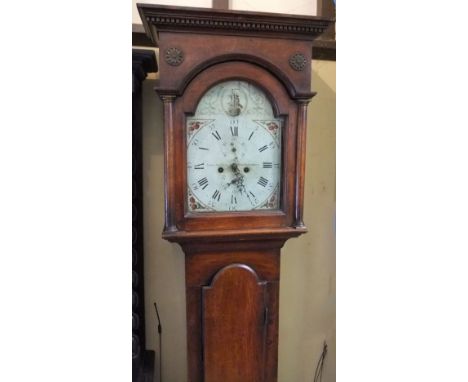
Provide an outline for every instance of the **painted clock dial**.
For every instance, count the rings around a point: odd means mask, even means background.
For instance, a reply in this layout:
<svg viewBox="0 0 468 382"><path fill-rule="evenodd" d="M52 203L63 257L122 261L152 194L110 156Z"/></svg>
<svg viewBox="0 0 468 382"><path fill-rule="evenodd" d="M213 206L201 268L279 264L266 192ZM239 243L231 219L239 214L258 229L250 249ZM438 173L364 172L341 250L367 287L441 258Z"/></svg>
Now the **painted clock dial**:
<svg viewBox="0 0 468 382"><path fill-rule="evenodd" d="M281 188L282 132L285 119L274 117L272 106L263 91L250 83L242 81L227 81L214 86L203 96L198 104L195 114L187 119L186 127L187 141L187 202L188 210L197 212L212 211L245 211L263 209L279 209Z"/></svg>

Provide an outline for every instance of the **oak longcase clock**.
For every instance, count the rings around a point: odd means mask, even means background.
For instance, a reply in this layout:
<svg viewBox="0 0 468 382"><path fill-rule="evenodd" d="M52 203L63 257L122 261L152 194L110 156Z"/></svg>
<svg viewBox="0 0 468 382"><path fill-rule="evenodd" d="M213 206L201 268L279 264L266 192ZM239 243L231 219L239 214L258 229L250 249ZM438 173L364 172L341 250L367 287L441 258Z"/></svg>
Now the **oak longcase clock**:
<svg viewBox="0 0 468 382"><path fill-rule="evenodd" d="M302 217L304 193L306 120L308 103L314 94L310 89L312 41L329 25L329 20L313 17L137 4L147 34L159 48L160 77L156 90L164 102L165 204L165 223L163 238L181 244L186 257L187 341L188 351L188 382L230 382L277 381L279 281L280 250L286 240L307 232Z"/></svg>

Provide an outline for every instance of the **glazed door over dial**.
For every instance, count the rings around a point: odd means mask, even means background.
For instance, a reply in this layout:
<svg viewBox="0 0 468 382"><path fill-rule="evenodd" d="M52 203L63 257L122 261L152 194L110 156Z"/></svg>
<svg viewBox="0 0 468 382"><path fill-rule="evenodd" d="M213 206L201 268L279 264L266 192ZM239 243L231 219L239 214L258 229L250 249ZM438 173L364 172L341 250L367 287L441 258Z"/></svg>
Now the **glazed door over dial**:
<svg viewBox="0 0 468 382"><path fill-rule="evenodd" d="M194 115L188 118L186 123L187 145L187 210L193 212L227 211L272 210L279 209L281 192L282 129L285 121L274 116L272 107L264 92L257 87L245 81L226 81L211 88L201 99Z"/></svg>

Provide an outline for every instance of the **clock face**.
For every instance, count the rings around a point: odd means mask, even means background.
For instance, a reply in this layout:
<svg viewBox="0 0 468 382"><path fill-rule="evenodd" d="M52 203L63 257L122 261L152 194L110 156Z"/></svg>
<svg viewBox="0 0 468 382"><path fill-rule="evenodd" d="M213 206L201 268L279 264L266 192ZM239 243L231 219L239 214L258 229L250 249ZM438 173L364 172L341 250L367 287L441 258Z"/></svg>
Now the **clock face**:
<svg viewBox="0 0 468 382"><path fill-rule="evenodd" d="M251 84L243 81L226 81L211 88L201 99L194 116L187 119L186 129L187 139L187 210L196 212L215 211L239 211L280 209L280 188L282 151L281 138L284 122L283 118L275 118L271 105L263 91Z"/></svg>

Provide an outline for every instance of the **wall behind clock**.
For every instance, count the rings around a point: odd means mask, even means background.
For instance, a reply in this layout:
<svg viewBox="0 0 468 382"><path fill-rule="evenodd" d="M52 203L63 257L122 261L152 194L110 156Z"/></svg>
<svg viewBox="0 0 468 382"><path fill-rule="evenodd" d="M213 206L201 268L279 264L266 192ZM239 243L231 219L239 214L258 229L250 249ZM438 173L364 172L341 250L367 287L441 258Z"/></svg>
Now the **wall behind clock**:
<svg viewBox="0 0 468 382"><path fill-rule="evenodd" d="M280 382L295 382L312 381L316 365L321 353L324 340L328 345L328 353L325 362L323 382L335 382L335 179L335 61L313 61L312 89L319 93L312 101L309 107L306 195L306 201L304 219L310 232L297 239L290 239L282 250L281 275L279 348L279 369L278 374ZM144 141L143 145L145 253L145 293L147 346L156 351L156 362L158 367L159 350L153 301L157 301L162 322L163 332L162 361L164 382L186 382L186 339L185 316L184 256L180 246L161 240L163 225L163 159L162 104L154 91L155 75L143 82L143 131Z"/></svg>
<svg viewBox="0 0 468 382"><path fill-rule="evenodd" d="M293 382L312 381L316 365L322 350L324 341L328 343L328 351L323 374L323 382L335 382L335 333L336 329L335 312L336 293L335 284L335 208L336 194L335 169L336 79L335 75L336 65L335 61L312 61L312 89L318 93L311 101L308 112L307 151L304 221L310 232L297 239L291 239L283 246L281 261L280 311L279 340L279 368L278 381L283 382Z"/></svg>

